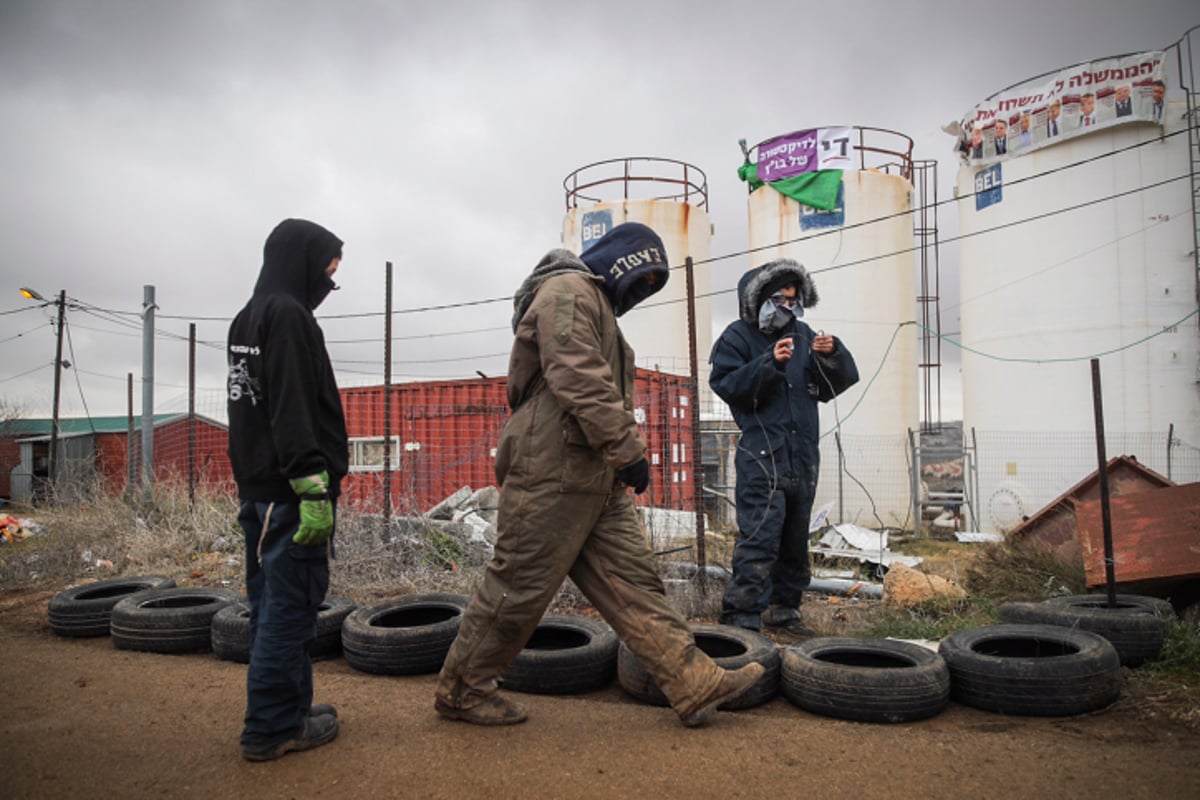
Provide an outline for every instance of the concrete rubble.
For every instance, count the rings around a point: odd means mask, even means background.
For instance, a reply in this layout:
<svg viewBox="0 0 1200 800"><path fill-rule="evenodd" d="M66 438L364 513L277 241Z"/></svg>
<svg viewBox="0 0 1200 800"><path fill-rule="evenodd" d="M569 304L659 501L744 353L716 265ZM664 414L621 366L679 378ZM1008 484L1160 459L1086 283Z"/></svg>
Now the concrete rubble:
<svg viewBox="0 0 1200 800"><path fill-rule="evenodd" d="M848 523L828 526L824 514L814 515L813 534L824 530L809 550L814 557L814 577L808 591L835 597L882 600L907 607L937 596L962 597L966 592L950 581L914 570L924 559L889 550L887 530L872 530ZM428 540L434 532L452 538L485 562L495 542L499 491L494 485L477 490L465 485L420 516L394 518L389 529L388 543L399 541L413 543ZM665 588L674 605L690 615L714 614L719 608L719 599L729 575L728 568L708 565L700 582L697 565L669 560L663 562ZM659 509L639 509L655 544L688 544L692 539L694 518L677 518ZM870 567L870 573L883 576L883 583L858 580L850 570L821 567L822 558L853 560Z"/></svg>
<svg viewBox="0 0 1200 800"><path fill-rule="evenodd" d="M448 522L456 525L436 526L459 539L465 532L466 540L475 544L485 544L490 548L495 543L499 496L499 490L492 485L475 491L469 486L464 486L426 512L420 519L431 523Z"/></svg>
<svg viewBox="0 0 1200 800"><path fill-rule="evenodd" d="M811 555L857 560L860 564L875 564L875 572L887 571L895 564L914 567L921 563L923 559L894 552L888 549L888 534L886 530L876 531L848 523L830 526L810 550Z"/></svg>

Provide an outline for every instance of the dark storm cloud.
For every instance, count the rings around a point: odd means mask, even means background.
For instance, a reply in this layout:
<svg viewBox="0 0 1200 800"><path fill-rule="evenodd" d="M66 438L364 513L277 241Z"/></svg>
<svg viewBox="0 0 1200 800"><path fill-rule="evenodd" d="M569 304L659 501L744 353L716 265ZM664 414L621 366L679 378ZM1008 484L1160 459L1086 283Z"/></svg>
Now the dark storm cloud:
<svg viewBox="0 0 1200 800"><path fill-rule="evenodd" d="M1152 2L1132 8L1074 0L1048 21L1034 2L1017 3L984 24L965 4L925 0L875 26L892 5L848 1L820 20L809 19L794 3L564 2L275 2L112 0L8 0L0 4L0 147L6 191L0 192L0 311L19 306L13 286L33 283L48 297L61 288L88 305L130 313L139 309L144 285L156 285L164 329L185 336L188 318L233 315L252 287L264 236L280 218L305 215L326 224L348 242L338 292L327 302L326 315L380 311L384 261L395 262L397 308L506 296L543 251L557 245L564 211L563 178L575 168L604 159L646 155L683 160L704 170L709 179L714 255L742 252L746 245L745 187L736 179L739 137L754 142L798 128L839 123L891 128L914 137L916 157L941 159L944 198L957 168L940 125L1006 84L1077 60L1170 44L1191 21L1187 2ZM503 303L398 318L398 373L444 376L503 371L506 339L472 330L505 327L508 309ZM124 409L124 376L141 370L138 332L82 314L71 314L80 381L91 406L113 413ZM334 345L349 380L379 378L381 319L329 320L330 339L368 341ZM6 345L4 378L51 361L53 338L48 324ZM161 342L158 378L177 387L185 383L186 349L177 339ZM0 384L0 397L26 396L45 407L51 373L44 368L31 379ZM220 351L201 348L200 381L219 399L223 367ZM729 289L747 263L741 256L713 264L713 289ZM23 313L0 318L0 340L31 327ZM225 323L200 319L199 337L220 343ZM733 315L732 296L720 296L718 330ZM1011 45L1002 58L992 57L992 41ZM79 412L79 390L63 396Z"/></svg>

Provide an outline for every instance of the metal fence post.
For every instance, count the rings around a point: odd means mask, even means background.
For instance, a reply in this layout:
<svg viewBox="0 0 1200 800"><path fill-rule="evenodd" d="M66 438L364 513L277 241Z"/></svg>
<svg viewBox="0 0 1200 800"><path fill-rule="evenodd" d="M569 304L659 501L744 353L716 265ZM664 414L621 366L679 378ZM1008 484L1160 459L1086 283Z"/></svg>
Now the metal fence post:
<svg viewBox="0 0 1200 800"><path fill-rule="evenodd" d="M383 510L383 524L385 533L390 523L392 510L391 493L392 476L391 455L392 424L391 413L391 401L392 323L393 268L392 261L387 261L385 267L385 315L384 348L383 424L384 429L382 482L383 486L382 506Z"/></svg>
<svg viewBox="0 0 1200 800"><path fill-rule="evenodd" d="M838 454L838 524L845 523L844 500L844 455L840 435L840 431L835 431L834 436Z"/></svg>
<svg viewBox="0 0 1200 800"><path fill-rule="evenodd" d="M706 551L703 494L703 470L701 454L701 442L698 382L699 378L696 329L695 294L693 259L689 256L685 260L688 319L689 357L690 375L690 401L692 430L692 455L691 464L693 492L692 498L696 522L695 531L698 574L703 576L706 564ZM701 580L699 584L703 587L705 581Z"/></svg>
<svg viewBox="0 0 1200 800"><path fill-rule="evenodd" d="M913 535L918 537L921 533L922 512L920 489L920 452L914 431L908 427L907 432L910 451L910 493L912 505L913 521Z"/></svg>
<svg viewBox="0 0 1200 800"><path fill-rule="evenodd" d="M196 458L195 403L196 381L196 323L189 323L188 374L188 428L187 432L188 494L188 506L190 514L195 511L196 472L195 466Z"/></svg>

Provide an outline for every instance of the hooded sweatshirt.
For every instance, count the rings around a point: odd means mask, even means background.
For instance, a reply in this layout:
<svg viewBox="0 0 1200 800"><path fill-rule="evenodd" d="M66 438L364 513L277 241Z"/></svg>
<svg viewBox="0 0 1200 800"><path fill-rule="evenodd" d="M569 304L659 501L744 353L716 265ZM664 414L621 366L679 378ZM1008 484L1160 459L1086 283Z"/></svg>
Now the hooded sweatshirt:
<svg viewBox="0 0 1200 800"><path fill-rule="evenodd" d="M262 268L251 299L230 324L227 346L228 366L229 456L242 501L293 502L297 499L288 480L328 470L331 496L338 496L341 479L348 471L348 442L340 397L322 333L312 313L335 285L325 271L333 258L341 256L342 241L323 227L305 220L289 219L279 224L266 239Z"/></svg>

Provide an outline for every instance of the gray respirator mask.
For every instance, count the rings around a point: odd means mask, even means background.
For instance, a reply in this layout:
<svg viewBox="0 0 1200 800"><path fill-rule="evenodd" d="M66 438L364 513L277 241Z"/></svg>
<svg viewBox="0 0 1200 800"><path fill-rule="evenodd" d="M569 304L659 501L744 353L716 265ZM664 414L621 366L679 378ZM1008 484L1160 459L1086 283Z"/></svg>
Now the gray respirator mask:
<svg viewBox="0 0 1200 800"><path fill-rule="evenodd" d="M773 298L769 298L761 304L758 319L758 327L763 334L770 335L789 327L793 320L803 317L803 306L798 300L790 307L783 305L777 304Z"/></svg>

